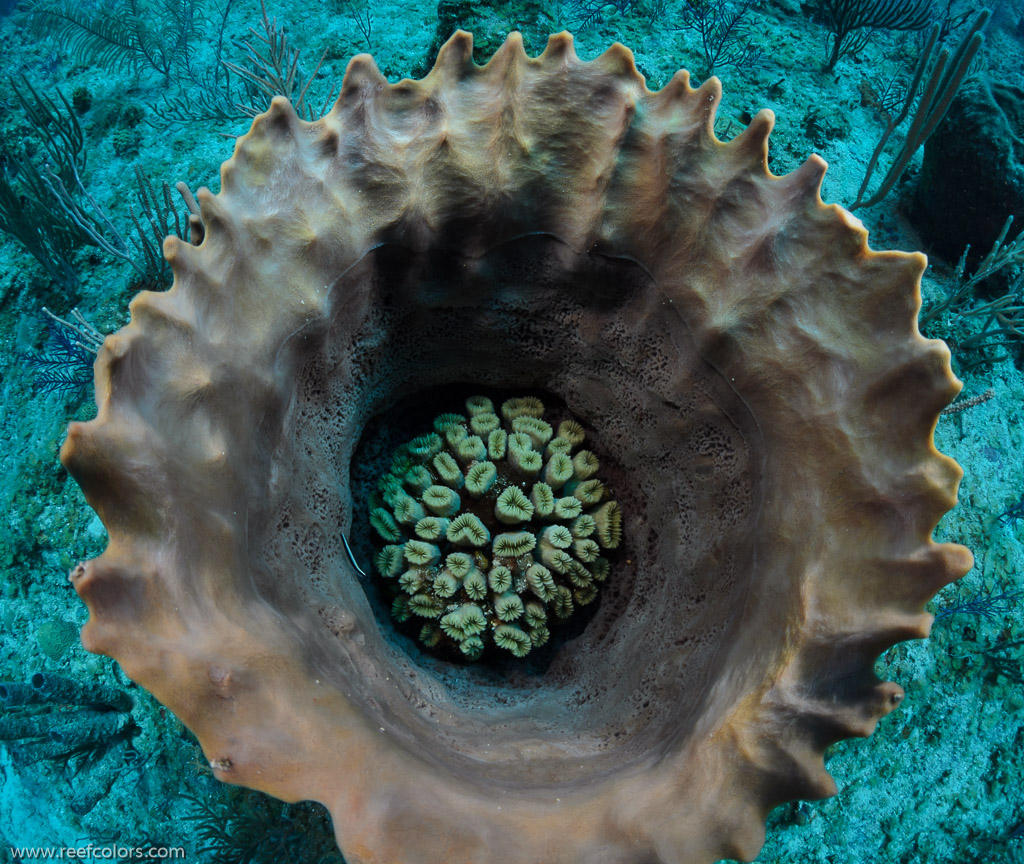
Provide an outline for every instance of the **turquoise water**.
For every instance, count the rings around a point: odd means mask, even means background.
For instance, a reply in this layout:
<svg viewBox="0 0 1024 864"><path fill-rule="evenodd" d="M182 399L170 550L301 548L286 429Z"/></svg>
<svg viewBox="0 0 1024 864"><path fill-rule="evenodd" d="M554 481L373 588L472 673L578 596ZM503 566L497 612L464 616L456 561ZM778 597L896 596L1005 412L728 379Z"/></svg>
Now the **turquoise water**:
<svg viewBox="0 0 1024 864"><path fill-rule="evenodd" d="M0 860L14 860L18 849L94 848L102 860L130 860L128 849L183 850L187 861L340 861L326 811L317 804L289 804L218 782L191 732L110 660L84 651L77 636L88 614L66 578L78 562L103 552L106 530L57 458L68 422L95 417L90 368L96 335L111 334L128 322L128 302L141 288L169 288L170 276L157 251L163 234L185 234L189 211L173 185L219 189L218 168L273 94L285 90L314 119L334 100L349 57L368 50L389 82L425 75L441 42L457 27L474 32L476 62L484 62L511 31L522 31L527 53L540 54L550 33L569 28L580 58L592 60L616 40L630 48L651 89L662 87L680 67L702 82L713 70L725 91L714 130L729 141L765 106L776 113L768 168L782 176L816 152L830 164L821 193L826 202L851 207L925 46L926 25L910 32L877 29L827 71L826 19L795 0L748 4L731 37L686 17L680 4L559 2L275 3L266 21L251 0L8 3L0 2L0 269L0 331L3 335L2 491L0 649ZM928 168L923 147L912 149L882 200L856 210L876 249L923 250L930 256L923 284L925 335L948 340L968 407L939 418L935 444L964 468L958 506L941 520L935 539L967 545L976 566L959 584L943 589L929 609L942 613L927 639L902 643L882 654L876 671L904 687L908 695L871 738L830 746L825 762L840 791L830 799L784 805L771 813L760 862L1009 862L1024 860L1024 408L1024 252L1011 227L1002 253L982 261L1008 215L1024 225L1024 108L1004 108L1018 135L1002 158L987 144L959 160L990 164L1010 178L990 194L977 180L942 192L943 168ZM966 71L1006 86L1007 101L1024 85L1024 3L994 3L983 46ZM952 55L969 36L977 4L936 2L932 17ZM883 149L862 200L878 189L913 127L916 102ZM292 82L268 80L266 28L287 37L285 68L295 56L297 75ZM984 266L993 271L951 306L946 300ZM958 277L958 258L969 243L973 250ZM959 208L977 215L956 221Z"/></svg>

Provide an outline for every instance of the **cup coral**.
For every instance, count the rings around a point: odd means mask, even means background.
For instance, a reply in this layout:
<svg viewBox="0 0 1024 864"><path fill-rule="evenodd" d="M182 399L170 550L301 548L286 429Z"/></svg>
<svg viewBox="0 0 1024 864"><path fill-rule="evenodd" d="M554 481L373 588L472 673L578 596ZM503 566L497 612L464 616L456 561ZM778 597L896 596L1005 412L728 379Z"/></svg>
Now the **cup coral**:
<svg viewBox="0 0 1024 864"><path fill-rule="evenodd" d="M430 648L455 647L469 660L478 660L489 642L520 658L548 642L550 619L567 619L576 606L587 606L597 598L598 585L608 577L609 563L600 553L620 546L622 518L618 503L609 499L605 485L596 477L600 461L592 451L577 448L586 437L579 422L564 419L556 429L542 418L544 407L539 398L521 397L504 401L499 419L489 398L475 395L466 401L467 416L446 413L434 419L434 430L399 447L371 505L369 521L386 545L375 555L375 567L390 587L392 616L399 622L425 617L418 639Z"/></svg>
<svg viewBox="0 0 1024 864"><path fill-rule="evenodd" d="M280 98L237 143L217 196L201 189L202 243L164 242L176 278L170 291L136 296L129 325L106 340L96 362L97 419L71 425L61 457L110 531L109 548L71 575L91 614L81 636L87 649L109 654L195 731L218 777L290 799L318 799L330 808L342 851L350 864L654 864L696 864L757 854L769 808L835 792L822 757L830 742L869 733L903 694L873 672L880 651L929 632L928 598L971 565L965 548L932 542L934 524L954 504L960 469L932 446L937 414L959 390L945 346L917 332L923 255L870 251L861 223L817 194L825 167L816 156L784 178L766 171L769 111L728 144L713 137L718 80L691 89L685 72L651 93L622 45L581 63L564 33L531 59L513 35L484 68L472 64L470 35L456 33L424 80L389 84L365 54L351 60L337 104L321 121L306 123ZM572 414L565 459L540 456L541 424L501 430L487 417L412 478L424 491L379 509L374 531L408 536L396 582L448 567L431 592L401 590L460 642L493 637L496 652L523 650L528 596L505 565L471 577L473 552L490 531L493 555L514 558L545 543L551 561L582 499L537 533L521 516L567 499L555 487L599 478L622 508L596 503L594 535L622 545L591 616L522 662L447 663L402 634L357 562L370 556L368 452L388 429L395 444L413 437L394 418L452 388L469 393L534 393ZM503 499L490 526L467 503L499 482L502 442L505 460L533 484ZM500 623L492 627L481 604L489 597ZM459 609L436 608L462 592Z"/></svg>

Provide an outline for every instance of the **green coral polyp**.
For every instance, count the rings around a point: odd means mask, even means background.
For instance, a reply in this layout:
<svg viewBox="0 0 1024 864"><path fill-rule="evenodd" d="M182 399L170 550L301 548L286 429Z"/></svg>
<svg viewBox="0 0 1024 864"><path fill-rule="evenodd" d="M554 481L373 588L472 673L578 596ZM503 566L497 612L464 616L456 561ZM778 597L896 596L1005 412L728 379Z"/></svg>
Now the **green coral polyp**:
<svg viewBox="0 0 1024 864"><path fill-rule="evenodd" d="M555 453L549 458L544 470L544 478L546 482L553 490L560 489L573 477L574 466L572 461L565 453Z"/></svg>
<svg viewBox="0 0 1024 864"><path fill-rule="evenodd" d="M541 600L546 602L552 597L555 587L554 581L549 570L541 564L537 563L528 568L525 575L530 590Z"/></svg>
<svg viewBox="0 0 1024 864"><path fill-rule="evenodd" d="M428 458L436 454L440 453L444 446L440 435L435 433L431 433L415 439L408 444L409 456L416 458Z"/></svg>
<svg viewBox="0 0 1024 864"><path fill-rule="evenodd" d="M582 502L578 499L574 497L564 497L556 500L554 504L553 513L554 517L558 519L571 520L578 516L582 513Z"/></svg>
<svg viewBox="0 0 1024 864"><path fill-rule="evenodd" d="M489 413L472 416L470 423L470 427L474 435L483 437L487 436L493 431L497 430L500 426L500 420L496 415Z"/></svg>
<svg viewBox="0 0 1024 864"><path fill-rule="evenodd" d="M497 461L505 458L507 450L507 432L502 429L497 429L488 434L488 454L490 459Z"/></svg>
<svg viewBox="0 0 1024 864"><path fill-rule="evenodd" d="M453 413L439 415L434 421L433 426L437 433L445 434L449 428L465 424L466 418L461 415Z"/></svg>
<svg viewBox="0 0 1024 864"><path fill-rule="evenodd" d="M622 537L622 513L606 487L596 476L601 463L592 451L579 449L586 439L582 424L569 418L556 426L543 418L544 404L534 396L506 399L498 411L487 396L473 396L465 402L465 413L443 413L434 419L433 430L398 447L370 502L369 522L384 544L373 559L389 597L392 616L399 622L427 621L416 625L422 645L477 660L490 649L520 657L547 643L552 623L569 617L575 609L592 603L611 569L604 552L618 547Z"/></svg>
<svg viewBox="0 0 1024 864"><path fill-rule="evenodd" d="M381 507L371 510L369 518L371 525L383 539L390 542L394 542L400 540L403 536L401 531L398 527L392 514Z"/></svg>
<svg viewBox="0 0 1024 864"><path fill-rule="evenodd" d="M460 461L466 464L472 465L487 458L487 449L482 440L479 436L475 435L461 439L458 444L457 453Z"/></svg>
<svg viewBox="0 0 1024 864"><path fill-rule="evenodd" d="M525 531L500 534L495 537L492 548L494 556L498 558L519 558L533 551L537 544L534 535Z"/></svg>
<svg viewBox="0 0 1024 864"><path fill-rule="evenodd" d="M474 498L479 498L488 492L497 478L497 470L495 464L489 461L475 463L467 472L465 479L465 488Z"/></svg>
<svg viewBox="0 0 1024 864"><path fill-rule="evenodd" d="M574 447L579 446L585 439L585 433L583 428L577 421L571 420L561 422L558 428L558 437L567 441Z"/></svg>
<svg viewBox="0 0 1024 864"><path fill-rule="evenodd" d="M447 541L459 546L483 547L490 542L490 532L478 517L470 513L464 513L449 523L446 534Z"/></svg>
<svg viewBox="0 0 1024 864"><path fill-rule="evenodd" d="M502 565L497 565L492 567L488 576L488 584L491 590L497 594L503 593L509 590L512 584L512 572L509 568Z"/></svg>
<svg viewBox="0 0 1024 864"><path fill-rule="evenodd" d="M423 541L415 540L409 540L405 546L405 556L409 563L418 566L424 567L437 563L440 557L440 551L437 546Z"/></svg>
<svg viewBox="0 0 1024 864"><path fill-rule="evenodd" d="M463 640L471 636L475 636L484 631L487 625L487 620L482 610L474 604L464 604L441 618L441 629L453 639Z"/></svg>
<svg viewBox="0 0 1024 864"><path fill-rule="evenodd" d="M433 591L436 596L446 599L451 597L456 593L460 586L460 582L450 573L443 571L435 577L433 584Z"/></svg>
<svg viewBox="0 0 1024 864"><path fill-rule="evenodd" d="M530 500L534 507L536 517L549 517L553 512L555 500L553 490L545 482L539 482L533 485L530 496Z"/></svg>
<svg viewBox="0 0 1024 864"><path fill-rule="evenodd" d="M422 502L435 516L450 516L459 512L461 505L460 497L451 489L443 486L431 485L423 494Z"/></svg>
<svg viewBox="0 0 1024 864"><path fill-rule="evenodd" d="M420 593L411 597L409 601L409 610L414 614L421 617L431 618L435 618L444 608L440 599L427 593Z"/></svg>
<svg viewBox="0 0 1024 864"><path fill-rule="evenodd" d="M404 555L404 547L400 545L389 545L382 548L375 557L375 564L379 573L386 578L393 578L403 572L405 564Z"/></svg>
<svg viewBox="0 0 1024 864"><path fill-rule="evenodd" d="M512 592L506 592L494 599L494 607L496 615L503 621L510 622L520 617L524 611L524 605L519 595Z"/></svg>
<svg viewBox="0 0 1024 864"><path fill-rule="evenodd" d="M413 525L425 516L426 514L421 504L408 495L403 495L394 503L394 519L399 523L403 525Z"/></svg>
<svg viewBox="0 0 1024 864"><path fill-rule="evenodd" d="M488 593L486 580L483 574L478 570L474 570L466 576L463 582L463 588L470 599L477 601L485 599Z"/></svg>
<svg viewBox="0 0 1024 864"><path fill-rule="evenodd" d="M495 628L494 635L495 644L511 652L518 657L525 657L533 645L530 638L524 631L513 625L503 624Z"/></svg>
<svg viewBox="0 0 1024 864"><path fill-rule="evenodd" d="M531 440L533 447L538 450L542 450L551 439L553 435L553 431L550 425L539 418L528 416L518 416L512 422L512 428L515 433L526 434Z"/></svg>
<svg viewBox="0 0 1024 864"><path fill-rule="evenodd" d="M457 463L450 453L440 453L433 459L432 464L435 471L439 479L449 487L455 489L460 488L464 483L464 477Z"/></svg>
<svg viewBox="0 0 1024 864"><path fill-rule="evenodd" d="M577 498L584 505L588 505L595 504L602 500L604 492L603 485L600 480L594 479L590 479L579 483L571 490L573 497Z"/></svg>
<svg viewBox="0 0 1024 864"><path fill-rule="evenodd" d="M448 555L445 560L445 566L448 571L458 578L463 578L468 575L473 566L473 560L471 556L465 553L457 552Z"/></svg>
<svg viewBox="0 0 1024 864"><path fill-rule="evenodd" d="M416 570L406 570L399 578L399 584L402 590L409 594L414 594L418 592L423 585L425 580L422 571Z"/></svg>
<svg viewBox="0 0 1024 864"><path fill-rule="evenodd" d="M534 514L534 506L518 486L510 486L499 495L495 508L495 517L504 524L514 525L530 520Z"/></svg>
<svg viewBox="0 0 1024 864"><path fill-rule="evenodd" d="M584 450L576 454L573 458L573 467L575 476L580 480L587 480L594 476L599 470L599 461L596 456L592 452Z"/></svg>
<svg viewBox="0 0 1024 864"><path fill-rule="evenodd" d="M449 520L435 517L426 517L417 522L414 530L417 538L428 541L435 541L446 535L449 523Z"/></svg>

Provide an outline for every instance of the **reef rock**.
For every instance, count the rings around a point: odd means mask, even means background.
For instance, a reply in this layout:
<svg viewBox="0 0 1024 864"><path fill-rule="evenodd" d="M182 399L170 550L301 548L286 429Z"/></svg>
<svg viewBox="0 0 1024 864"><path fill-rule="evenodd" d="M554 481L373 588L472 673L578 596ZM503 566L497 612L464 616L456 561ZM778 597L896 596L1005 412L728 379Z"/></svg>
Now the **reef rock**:
<svg viewBox="0 0 1024 864"><path fill-rule="evenodd" d="M911 216L914 224L934 250L950 261L957 261L969 243L974 261L984 257L998 236L1008 216L1014 215L1014 223L1008 239L1015 237L1024 226L1024 90L977 75L970 79L960 88L945 118L925 144L921 173L912 199Z"/></svg>

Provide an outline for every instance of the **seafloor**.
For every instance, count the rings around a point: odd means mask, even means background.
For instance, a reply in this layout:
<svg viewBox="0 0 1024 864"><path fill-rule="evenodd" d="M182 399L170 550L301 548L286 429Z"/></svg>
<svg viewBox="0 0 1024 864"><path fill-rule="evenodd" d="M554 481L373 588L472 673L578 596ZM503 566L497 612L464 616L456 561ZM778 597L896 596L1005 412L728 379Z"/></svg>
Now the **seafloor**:
<svg viewBox="0 0 1024 864"><path fill-rule="evenodd" d="M316 805L286 805L214 781L191 734L106 658L85 653L76 638L87 613L66 580L73 563L103 550L105 531L56 459L67 421L93 416L91 385L57 391L42 385L36 357L47 349L43 305L63 316L76 307L104 334L122 325L140 277L126 264L87 244L72 253L75 280L55 280L10 235L0 232L0 377L3 393L0 499L5 517L0 535L0 680L20 683L40 674L108 684L131 694L135 704L121 731L75 755L48 752L34 737L17 737L18 710L7 708L0 727L0 860L10 860L10 847L103 845L185 846L189 861L338 861L325 815ZM959 506L942 521L936 538L964 543L976 553L975 570L936 598L936 610L967 606L937 621L929 639L897 646L879 659L878 674L904 685L908 697L869 740L837 744L826 759L840 792L829 800L785 806L772 813L760 862L918 862L956 864L1024 861L1024 643L1024 578L1024 513L1004 515L1024 496L1024 384L1021 340L993 353L956 349L981 321L963 313L942 315L925 334L954 340L953 367L964 381L964 398L993 392L982 404L939 420L936 444L965 468ZM62 3L23 3L20 11L0 17L0 171L13 178L24 159L46 162L45 132L28 117L15 91L71 100L85 136L84 186L121 233L131 237L130 206L139 209L134 168L142 167L156 188L178 181L218 189L218 169L248 119L191 119L172 100L191 91L176 75L88 53L73 40L58 42L51 27L33 27L26 6L60 7ZM825 30L798 0L763 0L748 9L749 39L764 52L756 61L716 68L726 93L715 129L728 139L762 106L776 111L769 167L783 175L816 151L831 164L822 193L825 201L850 205L886 119L870 97L917 57L920 35L877 31L861 51L823 72ZM276 1L269 10L301 55L299 69L308 76L324 54L305 101L317 105L335 91L349 56L369 49L390 81L424 72L439 23L437 3ZM621 2L604 7L599 20L576 34L577 53L591 59L616 40L630 47L651 88L660 87L679 66L707 74L695 34L679 28L675 4ZM73 3L78 15L121 14L138 4L154 33L170 9L192 8L205 17L190 59L198 76L209 75L220 19L226 10L222 57L240 65L261 27L257 0ZM445 14L492 49L509 31L523 30L528 52L540 52L546 35L572 23L577 2L446 2ZM919 173L920 152L883 203L858 211L876 249L928 250L903 211ZM1024 2L997 2L979 67L1006 84L1024 86L1021 32ZM926 308L947 293L957 262L933 257L923 285ZM942 1L935 8L967 13L970 3ZM70 721L54 710L50 728Z"/></svg>

